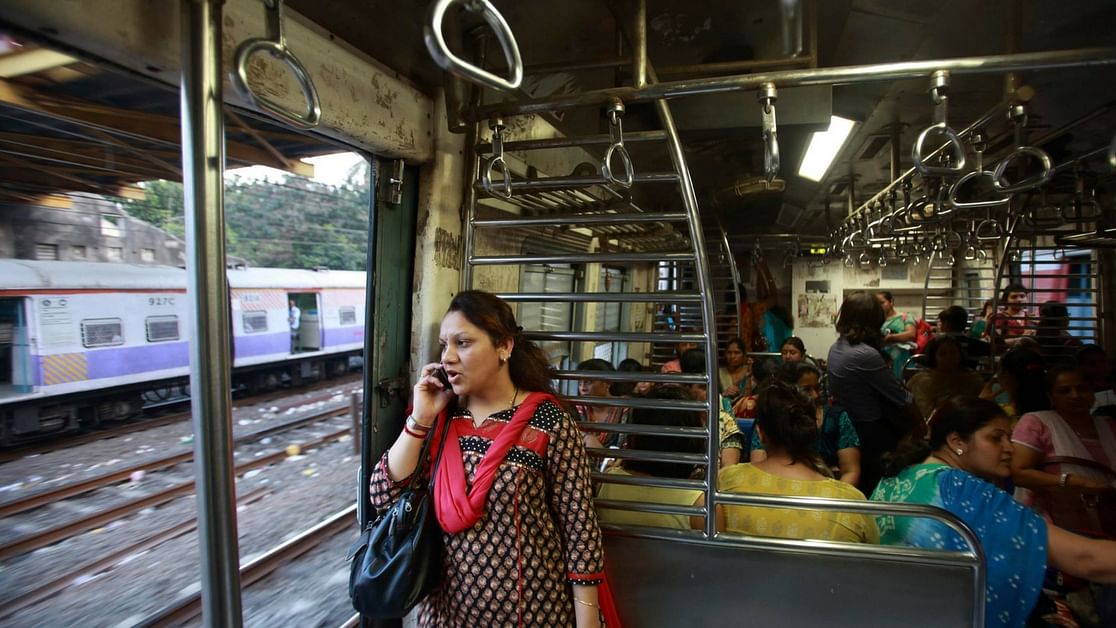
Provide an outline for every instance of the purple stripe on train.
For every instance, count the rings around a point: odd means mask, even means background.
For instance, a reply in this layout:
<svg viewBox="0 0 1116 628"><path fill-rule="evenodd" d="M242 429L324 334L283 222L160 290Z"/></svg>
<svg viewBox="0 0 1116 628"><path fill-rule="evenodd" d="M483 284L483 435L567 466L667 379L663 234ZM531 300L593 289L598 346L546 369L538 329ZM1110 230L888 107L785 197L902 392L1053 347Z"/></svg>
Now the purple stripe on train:
<svg viewBox="0 0 1116 628"><path fill-rule="evenodd" d="M254 334L234 337L234 352L236 359L244 359L258 356L285 353L289 353L291 349L290 333L285 331L280 333Z"/></svg>
<svg viewBox="0 0 1116 628"><path fill-rule="evenodd" d="M364 327L359 325L336 328L329 328L325 330L325 347L330 347L355 343L363 343L364 335Z"/></svg>
<svg viewBox="0 0 1116 628"><path fill-rule="evenodd" d="M189 355L187 342L160 343L134 347L110 348L86 351L89 379L98 379L188 366Z"/></svg>

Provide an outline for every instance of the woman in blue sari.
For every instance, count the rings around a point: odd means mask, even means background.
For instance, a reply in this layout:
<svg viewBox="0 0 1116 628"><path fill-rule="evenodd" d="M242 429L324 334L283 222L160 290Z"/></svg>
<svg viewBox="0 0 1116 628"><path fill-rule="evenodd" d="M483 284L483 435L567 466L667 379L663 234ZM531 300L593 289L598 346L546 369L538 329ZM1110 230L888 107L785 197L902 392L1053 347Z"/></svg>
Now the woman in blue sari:
<svg viewBox="0 0 1116 628"><path fill-rule="evenodd" d="M1087 539L1046 523L1039 515L1014 501L1010 495L991 483L1010 478L1012 453L1011 424L999 404L986 400L958 397L943 404L932 417L929 442L914 442L895 454L872 498L876 501L928 504L943 508L966 522L980 539L985 554L987 570L985 626L1023 627L1038 597L1047 564L1071 574L1097 582L1116 583L1116 542ZM922 518L885 516L877 518L881 543L935 549L964 550L968 547L958 534L939 521Z"/></svg>

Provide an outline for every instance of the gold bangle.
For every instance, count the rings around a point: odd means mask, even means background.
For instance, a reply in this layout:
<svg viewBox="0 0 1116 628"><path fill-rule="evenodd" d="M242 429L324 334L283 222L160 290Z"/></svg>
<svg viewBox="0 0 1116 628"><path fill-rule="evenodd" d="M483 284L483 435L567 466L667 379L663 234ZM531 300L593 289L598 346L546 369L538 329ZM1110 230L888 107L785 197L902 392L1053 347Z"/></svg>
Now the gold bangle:
<svg viewBox="0 0 1116 628"><path fill-rule="evenodd" d="M574 597L574 602L585 606L598 609L600 608L599 604L590 602Z"/></svg>

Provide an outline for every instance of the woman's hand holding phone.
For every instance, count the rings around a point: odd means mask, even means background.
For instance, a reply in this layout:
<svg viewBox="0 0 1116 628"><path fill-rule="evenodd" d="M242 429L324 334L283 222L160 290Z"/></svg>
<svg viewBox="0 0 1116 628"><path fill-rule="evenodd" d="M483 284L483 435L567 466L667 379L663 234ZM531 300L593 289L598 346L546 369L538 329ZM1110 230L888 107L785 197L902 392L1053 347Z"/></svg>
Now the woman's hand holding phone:
<svg viewBox="0 0 1116 628"><path fill-rule="evenodd" d="M437 416L446 406L453 395L452 387L446 374L440 363L435 362L424 365L420 371L420 376L414 388L412 416L420 423L424 425L433 425Z"/></svg>

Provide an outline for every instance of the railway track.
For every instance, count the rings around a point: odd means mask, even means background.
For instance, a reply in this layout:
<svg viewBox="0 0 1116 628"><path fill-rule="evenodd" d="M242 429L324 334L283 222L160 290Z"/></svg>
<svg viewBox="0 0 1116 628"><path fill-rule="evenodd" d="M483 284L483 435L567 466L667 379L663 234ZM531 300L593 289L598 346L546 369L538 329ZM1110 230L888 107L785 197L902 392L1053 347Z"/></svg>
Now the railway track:
<svg viewBox="0 0 1116 628"><path fill-rule="evenodd" d="M298 558L326 540L346 530L354 530L355 523L356 505L354 504L337 513L295 537L284 542L239 568L242 588L250 587L284 565ZM199 615L201 611L201 594L199 592L184 596L160 610L138 621L135 625L143 628L180 625Z"/></svg>
<svg viewBox="0 0 1116 628"><path fill-rule="evenodd" d="M193 460L193 449L185 448L177 452L155 459L149 460L84 480L37 493L18 499L0 503L0 518L23 512L129 479L133 473L162 470ZM234 437L234 444L238 445L269 436L288 431L348 413L350 407L346 404L325 409L316 413L253 432Z"/></svg>
<svg viewBox="0 0 1116 628"><path fill-rule="evenodd" d="M97 429L68 437L19 446L0 450L0 463L11 462L27 456L69 448L163 426L190 419L191 413L187 411L139 420L103 429ZM358 374L323 381L297 390L287 389L239 399L234 404L234 408L238 408L261 404L299 394L312 393L320 390L359 382L362 377ZM280 407L282 411L314 400L303 400L297 403Z"/></svg>
<svg viewBox="0 0 1116 628"><path fill-rule="evenodd" d="M145 508L157 506L194 493L195 485L193 479L179 483L150 495L140 497L99 512L43 530L25 535L0 546L0 561L7 560L66 539L130 515ZM255 469L265 467L281 461L287 457L289 448L285 447L241 464L234 469L238 476ZM300 451L306 451L320 447L351 433L351 427L347 427L297 445ZM334 416L347 412L347 408L343 410L335 409L321 413L315 419L321 421L323 413ZM19 503L11 502L6 506L18 508ZM308 417L302 420L304 424L311 421ZM120 471L105 475L118 475Z"/></svg>
<svg viewBox="0 0 1116 628"><path fill-rule="evenodd" d="M5 619L62 591L80 579L95 576L115 566L127 558L152 549L168 541L191 532L197 528L197 519L192 517L169 526L111 553L80 564L59 576L28 591L23 592L17 597L0 602L0 619ZM238 506L250 504L270 494L272 489L260 488L237 498Z"/></svg>

